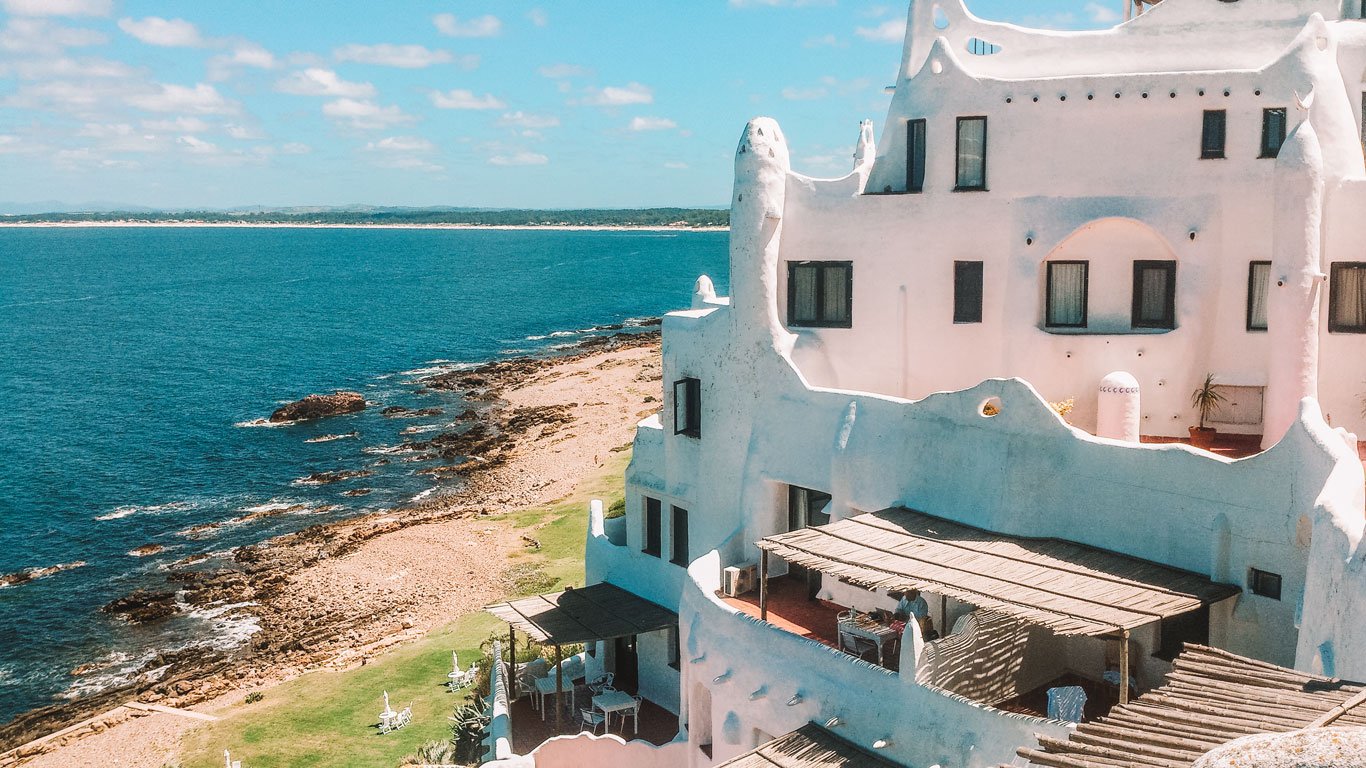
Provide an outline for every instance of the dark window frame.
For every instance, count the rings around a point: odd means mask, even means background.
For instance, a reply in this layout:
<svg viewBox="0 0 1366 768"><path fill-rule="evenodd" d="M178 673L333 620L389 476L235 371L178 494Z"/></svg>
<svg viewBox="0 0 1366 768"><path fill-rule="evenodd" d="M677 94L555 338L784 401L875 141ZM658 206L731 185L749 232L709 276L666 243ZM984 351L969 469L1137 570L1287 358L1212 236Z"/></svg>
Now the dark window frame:
<svg viewBox="0 0 1366 768"><path fill-rule="evenodd" d="M1260 260L1249 261L1247 302L1246 309L1246 321L1245 325L1248 332L1266 332L1269 325L1256 326L1253 322L1253 307L1255 298L1256 274L1257 267L1262 266L1267 267L1267 286L1269 292L1271 261Z"/></svg>
<svg viewBox="0 0 1366 768"><path fill-rule="evenodd" d="M1282 597L1283 578L1280 574L1262 570L1254 567L1249 569L1248 580L1248 589L1251 594L1279 601Z"/></svg>
<svg viewBox="0 0 1366 768"><path fill-rule="evenodd" d="M1329 319L1329 333L1366 334L1366 325L1345 325L1337 323L1335 309L1339 300L1339 273L1345 269L1357 269L1366 270L1366 262L1333 262L1330 267L1329 305L1328 309Z"/></svg>
<svg viewBox="0 0 1366 768"><path fill-rule="evenodd" d="M642 550L644 554L656 557L662 557L662 500L650 497L644 497L645 507L644 517L645 529L645 538Z"/></svg>
<svg viewBox="0 0 1366 768"><path fill-rule="evenodd" d="M1060 260L1046 262L1044 323L1046 328L1077 329L1084 329L1088 327L1089 315L1089 260ZM1055 265L1077 265L1077 263L1084 266L1081 321L1077 324L1055 324L1050 321L1051 311L1053 300L1053 288L1052 273Z"/></svg>
<svg viewBox="0 0 1366 768"><path fill-rule="evenodd" d="M958 324L979 324L983 322L984 282L984 261L954 261L954 292L953 323ZM964 287L968 279L974 279L973 271L975 271L975 308L969 300L973 298L971 292L965 293ZM964 272L970 273L964 276Z"/></svg>
<svg viewBox="0 0 1366 768"><path fill-rule="evenodd" d="M831 521L827 515L822 519L812 519L812 512L817 502L821 502L822 507L833 499L831 494L821 491L793 485L788 485L788 531L827 524ZM798 496L806 494L806 503L807 519L801 521L798 511Z"/></svg>
<svg viewBox="0 0 1366 768"><path fill-rule="evenodd" d="M667 665L676 671L681 671L681 652L679 636L680 633L677 625L672 625L667 628L667 641L669 645Z"/></svg>
<svg viewBox="0 0 1366 768"><path fill-rule="evenodd" d="M1262 134L1260 159L1275 159L1284 143L1288 132L1288 109L1283 107L1263 108ZM1280 116L1280 128L1274 148L1270 145L1271 133L1270 116L1278 112Z"/></svg>
<svg viewBox="0 0 1366 768"><path fill-rule="evenodd" d="M853 298L853 261L788 261L787 304L787 323L789 327L808 328L852 328ZM848 311L848 318L831 320L820 316L824 314L825 270L831 267L841 267L845 270L846 304ZM812 268L816 269L817 319L809 321L796 319L796 293L795 289L796 273L799 268Z"/></svg>
<svg viewBox="0 0 1366 768"><path fill-rule="evenodd" d="M1175 328L1176 260L1135 260L1133 264L1133 289L1131 315L1131 329L1161 329L1170 330ZM1164 313L1162 319L1155 321L1145 321L1141 319L1142 299L1142 272L1151 269L1159 269L1167 272L1167 280L1164 300Z"/></svg>
<svg viewBox="0 0 1366 768"><path fill-rule="evenodd" d="M701 429L701 382L697 378L685 377L674 382L673 394L674 434L700 439ZM680 405L682 413L680 418ZM680 387L682 391L680 398Z"/></svg>
<svg viewBox="0 0 1366 768"><path fill-rule="evenodd" d="M685 567L689 565L689 531L688 510L671 505L671 551L670 563ZM682 552L680 553L680 539ZM682 536L679 535L681 528Z"/></svg>
<svg viewBox="0 0 1366 768"><path fill-rule="evenodd" d="M987 116L961 116L957 118L955 136L955 184L954 191L962 192L977 191L988 191L987 177L988 169L988 121ZM959 184L962 169L961 165L962 155L961 147L962 135L962 124L972 121L981 121L982 128L981 176L982 180L980 185L963 185Z"/></svg>
<svg viewBox="0 0 1366 768"><path fill-rule="evenodd" d="M908 119L906 136L907 146L907 162L906 193L922 193L924 188L926 153L927 122L925 118Z"/></svg>
<svg viewBox="0 0 1366 768"><path fill-rule="evenodd" d="M1204 110L1202 118L1201 150L1200 159L1226 159L1227 130L1227 110ZM1216 148L1212 139L1212 130L1215 126L1210 121L1218 115L1217 124L1218 139Z"/></svg>

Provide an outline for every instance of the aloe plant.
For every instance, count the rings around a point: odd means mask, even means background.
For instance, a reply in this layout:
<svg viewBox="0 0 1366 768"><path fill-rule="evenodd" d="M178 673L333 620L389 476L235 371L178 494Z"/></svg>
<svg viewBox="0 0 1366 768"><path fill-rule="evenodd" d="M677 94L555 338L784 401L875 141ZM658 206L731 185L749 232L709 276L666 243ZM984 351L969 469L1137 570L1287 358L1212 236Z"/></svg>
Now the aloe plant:
<svg viewBox="0 0 1366 768"><path fill-rule="evenodd" d="M1206 429L1206 423L1213 410L1226 401L1226 397L1217 390L1213 374L1208 372L1202 385L1191 394L1191 405L1200 413L1199 429Z"/></svg>

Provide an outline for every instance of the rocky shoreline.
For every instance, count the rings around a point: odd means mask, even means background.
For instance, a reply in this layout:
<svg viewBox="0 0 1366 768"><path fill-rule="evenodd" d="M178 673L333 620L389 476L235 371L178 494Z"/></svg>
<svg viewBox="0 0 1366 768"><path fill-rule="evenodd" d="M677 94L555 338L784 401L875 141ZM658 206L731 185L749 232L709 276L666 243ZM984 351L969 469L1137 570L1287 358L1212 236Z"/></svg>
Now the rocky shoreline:
<svg viewBox="0 0 1366 768"><path fill-rule="evenodd" d="M236 550L226 567L207 569L201 561L181 561L169 570L165 587L132 594L108 604L104 610L132 622L155 622L181 611L229 606L251 613L260 628L247 644L228 652L198 646L160 655L145 664L134 682L71 702L35 709L0 727L0 750L7 750L132 700L186 708L233 690L271 683L313 668L348 666L401 639L414 628L414 597L399 592L374 600L323 600L294 588L298 575L348 556L375 539L412 527L485 516L534 503L570 478L549 477L554 457L525 461L528 455L575 437L572 430L587 407L606 403L513 403L506 394L531 382L552 382L585 373L566 369L602 358L593 368L610 369L622 352L656 350L634 379L631 402L617 404L627 417L640 417L639 405L655 402L658 391L658 330L624 332L618 327L615 334L590 337L574 347L548 355L495 361L467 370L430 376L419 382L428 389L458 392L477 406L455 417L453 429L403 444L403 451L440 456L442 463L423 472L438 480L459 478L448 491L400 509L319 525ZM334 482L350 478L325 477L317 480Z"/></svg>

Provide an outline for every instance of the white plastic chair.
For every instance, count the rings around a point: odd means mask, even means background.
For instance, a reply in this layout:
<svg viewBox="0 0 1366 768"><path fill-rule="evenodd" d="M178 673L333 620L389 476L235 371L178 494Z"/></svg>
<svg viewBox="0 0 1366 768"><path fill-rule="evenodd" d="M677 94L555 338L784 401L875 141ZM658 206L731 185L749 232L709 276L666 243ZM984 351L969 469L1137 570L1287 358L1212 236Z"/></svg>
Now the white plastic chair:
<svg viewBox="0 0 1366 768"><path fill-rule="evenodd" d="M609 672L587 685L594 694L600 694L605 691L616 690L613 688L614 674Z"/></svg>
<svg viewBox="0 0 1366 768"><path fill-rule="evenodd" d="M581 722L580 733L587 728L596 735L598 726L602 726L605 734L606 728L606 713L595 710L581 709Z"/></svg>
<svg viewBox="0 0 1366 768"><path fill-rule="evenodd" d="M1048 689L1048 718L1067 722L1080 723L1083 719L1087 695L1084 689L1078 686L1062 686Z"/></svg>

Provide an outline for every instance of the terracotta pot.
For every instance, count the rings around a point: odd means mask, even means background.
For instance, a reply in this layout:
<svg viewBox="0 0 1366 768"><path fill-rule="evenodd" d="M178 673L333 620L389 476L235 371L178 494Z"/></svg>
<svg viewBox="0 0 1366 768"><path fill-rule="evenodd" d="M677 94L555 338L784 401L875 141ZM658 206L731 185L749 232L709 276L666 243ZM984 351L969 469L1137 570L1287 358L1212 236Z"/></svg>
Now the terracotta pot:
<svg viewBox="0 0 1366 768"><path fill-rule="evenodd" d="M1209 427L1189 427L1190 443L1193 447L1208 450L1212 448L1215 442L1217 435L1217 429Z"/></svg>

